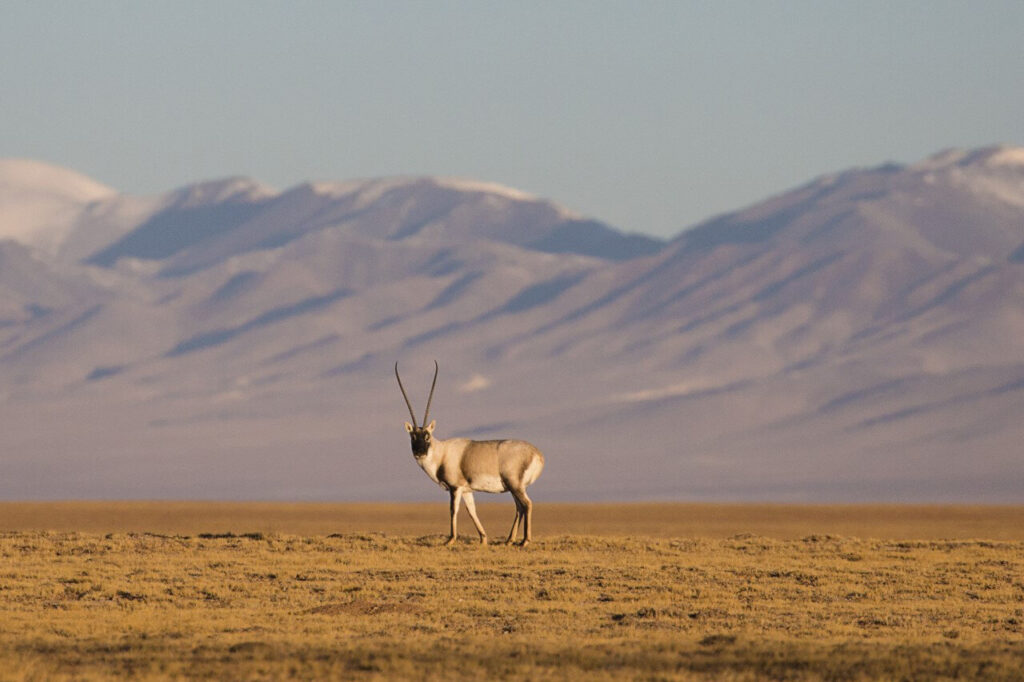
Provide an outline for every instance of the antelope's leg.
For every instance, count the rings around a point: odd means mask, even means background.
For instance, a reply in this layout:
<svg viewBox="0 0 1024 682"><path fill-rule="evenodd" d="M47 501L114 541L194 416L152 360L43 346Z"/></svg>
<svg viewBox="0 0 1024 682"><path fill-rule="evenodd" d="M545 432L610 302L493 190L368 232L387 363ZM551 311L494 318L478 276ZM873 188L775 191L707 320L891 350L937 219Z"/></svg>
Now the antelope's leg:
<svg viewBox="0 0 1024 682"><path fill-rule="evenodd" d="M521 508L521 514L524 528L522 544L524 546L532 541L532 501L528 496L524 488L520 490L512 490L512 493L515 497Z"/></svg>
<svg viewBox="0 0 1024 682"><path fill-rule="evenodd" d="M451 546L455 544L457 540L457 517L459 510L463 493L462 488L456 488L451 491L451 504L450 508L451 514L451 533L446 545Z"/></svg>
<svg viewBox="0 0 1024 682"><path fill-rule="evenodd" d="M464 495L464 499L467 510L480 536L481 543L485 545L487 544L487 536L483 526L478 517L476 511L474 498L472 492L467 491Z"/></svg>
<svg viewBox="0 0 1024 682"><path fill-rule="evenodd" d="M505 544L510 544L514 542L517 534L522 516L522 507L520 501L513 492L513 499L515 503L516 511L515 517L508 537Z"/></svg>

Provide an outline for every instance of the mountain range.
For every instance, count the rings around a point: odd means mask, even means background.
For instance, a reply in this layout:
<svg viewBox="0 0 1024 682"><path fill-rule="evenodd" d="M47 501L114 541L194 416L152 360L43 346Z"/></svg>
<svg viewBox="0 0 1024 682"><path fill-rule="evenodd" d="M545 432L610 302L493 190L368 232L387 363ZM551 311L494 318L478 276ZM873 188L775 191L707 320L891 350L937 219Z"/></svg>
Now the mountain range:
<svg viewBox="0 0 1024 682"><path fill-rule="evenodd" d="M441 436L529 438L549 460L535 499L1022 502L1024 482L1024 149L1002 146L942 152L915 164L846 170L684 230L668 241L628 232L508 187L462 179L415 177L308 183L281 192L245 177L200 183L155 197L128 196L67 169L27 160L0 160L0 427L4 433L0 498L430 499L441 495L413 462L403 424L409 418L393 375L396 360L416 409L423 409L436 358L441 370L431 412Z"/></svg>

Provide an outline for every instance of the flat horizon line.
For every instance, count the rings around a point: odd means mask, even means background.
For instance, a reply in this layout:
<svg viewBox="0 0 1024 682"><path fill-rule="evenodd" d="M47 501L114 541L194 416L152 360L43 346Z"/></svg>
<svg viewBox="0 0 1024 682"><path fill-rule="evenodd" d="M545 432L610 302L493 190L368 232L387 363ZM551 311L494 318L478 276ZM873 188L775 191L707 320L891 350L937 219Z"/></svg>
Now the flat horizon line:
<svg viewBox="0 0 1024 682"><path fill-rule="evenodd" d="M728 538L758 536L783 540L812 540L838 536L895 540L979 540L1024 542L1024 505L902 504L833 504L654 502L609 503L539 502L534 506L537 540L564 536ZM448 533L448 502L269 502L169 500L65 501L0 502L0 532L136 533L193 535L208 534L255 534L328 535L361 533L424 536ZM491 540L503 539L515 513L512 502L507 500L478 503L479 514ZM477 538L463 510L462 538Z"/></svg>

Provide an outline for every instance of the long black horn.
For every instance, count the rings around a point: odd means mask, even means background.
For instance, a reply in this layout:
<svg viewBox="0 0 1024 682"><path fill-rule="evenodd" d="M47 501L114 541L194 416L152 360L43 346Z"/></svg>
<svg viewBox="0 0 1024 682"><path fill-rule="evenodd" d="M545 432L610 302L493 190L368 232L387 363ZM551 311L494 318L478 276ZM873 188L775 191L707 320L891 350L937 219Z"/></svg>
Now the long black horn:
<svg viewBox="0 0 1024 682"><path fill-rule="evenodd" d="M398 363L396 360L395 367L395 374L401 391L410 414L413 426L416 427L416 420L413 409L400 378L398 370Z"/></svg>
<svg viewBox="0 0 1024 682"><path fill-rule="evenodd" d="M426 407L423 422L423 426L427 426L428 422L429 411L437 380L439 368L437 361L435 359L435 372Z"/></svg>

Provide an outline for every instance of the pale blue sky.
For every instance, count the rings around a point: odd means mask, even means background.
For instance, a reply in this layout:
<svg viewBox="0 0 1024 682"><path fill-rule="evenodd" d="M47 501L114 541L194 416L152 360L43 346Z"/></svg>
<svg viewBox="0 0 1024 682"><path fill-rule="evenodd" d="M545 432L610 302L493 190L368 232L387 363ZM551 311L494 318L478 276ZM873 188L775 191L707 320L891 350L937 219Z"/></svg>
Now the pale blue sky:
<svg viewBox="0 0 1024 682"><path fill-rule="evenodd" d="M0 156L34 158L69 167L123 191L151 195L197 180L247 174L281 189L311 179L342 179L398 174L453 175L500 182L549 198L625 229L669 236L715 213L739 207L836 169L920 158L946 147L1024 143L1024 2L862 1L714 2L452 2L82 1L0 0Z"/></svg>

